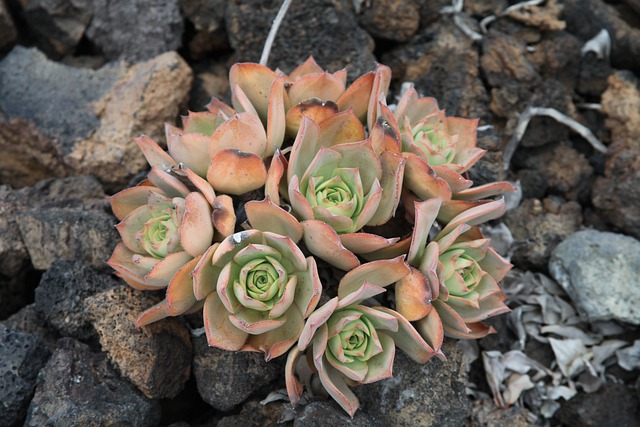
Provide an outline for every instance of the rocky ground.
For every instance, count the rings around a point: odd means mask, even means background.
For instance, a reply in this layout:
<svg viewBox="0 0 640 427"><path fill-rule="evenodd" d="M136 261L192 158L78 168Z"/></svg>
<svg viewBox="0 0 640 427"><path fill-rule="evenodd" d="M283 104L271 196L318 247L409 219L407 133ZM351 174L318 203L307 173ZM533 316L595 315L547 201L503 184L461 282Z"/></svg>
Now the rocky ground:
<svg viewBox="0 0 640 427"><path fill-rule="evenodd" d="M283 394L283 360L266 363L259 354L225 352L207 347L205 338L189 334L201 319L172 319L135 330L132 319L162 296L135 292L113 277L105 264L118 239L106 196L136 182L147 164L131 139L143 133L162 141L164 122L174 123L181 112L201 110L211 96L228 97L227 69L236 61L257 61L280 2L273 0L192 1L0 0L0 400L0 425L53 426L260 426L273 425L436 426L567 425L623 427L640 425L640 285L640 3L636 0L547 0L522 8L504 0L469 0L452 4L447 0L294 0L275 41L268 65L288 71L312 53L319 64L333 71L346 66L352 78L373 68L377 60L393 70L392 93L410 80L422 94L436 97L449 114L480 119L479 144L489 152L469 174L476 184L505 179L519 183L520 193L510 196L507 216L484 229L516 267L503 283L513 312L493 320L498 333L476 342L445 342L446 363L435 360L421 367L398 353L394 367L394 378L356 389L363 406L352 421L331 401L313 400L292 410ZM534 114L527 126L523 118L541 108L553 109L584 128ZM588 42L598 35L611 43ZM606 146L606 153L597 149L597 139Z"/></svg>

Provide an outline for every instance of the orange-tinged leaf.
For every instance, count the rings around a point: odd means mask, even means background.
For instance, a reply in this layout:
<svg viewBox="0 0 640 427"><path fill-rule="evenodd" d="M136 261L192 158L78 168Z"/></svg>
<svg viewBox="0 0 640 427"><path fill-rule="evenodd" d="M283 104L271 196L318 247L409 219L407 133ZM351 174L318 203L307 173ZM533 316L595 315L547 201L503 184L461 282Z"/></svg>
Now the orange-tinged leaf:
<svg viewBox="0 0 640 427"><path fill-rule="evenodd" d="M405 276L396 283L395 291L396 303L396 307L397 311L410 321L416 321L425 317L432 309L431 300L432 296L431 289L425 277L417 270L412 268L411 273Z"/></svg>
<svg viewBox="0 0 640 427"><path fill-rule="evenodd" d="M218 152L212 157L210 166L207 175L207 179L216 191L233 195L240 195L258 189L264 185L267 175L266 167L261 157L255 154L234 149L227 149Z"/></svg>

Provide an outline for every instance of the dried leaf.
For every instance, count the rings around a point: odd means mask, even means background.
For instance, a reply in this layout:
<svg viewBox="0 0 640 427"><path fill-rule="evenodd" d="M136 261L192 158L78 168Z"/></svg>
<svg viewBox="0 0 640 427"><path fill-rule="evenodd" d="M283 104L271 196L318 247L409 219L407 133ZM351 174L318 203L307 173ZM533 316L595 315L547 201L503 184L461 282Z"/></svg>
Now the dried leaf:
<svg viewBox="0 0 640 427"><path fill-rule="evenodd" d="M618 358L618 364L624 369L630 371L634 369L640 369L640 340L636 340L632 346L617 351L616 354Z"/></svg>
<svg viewBox="0 0 640 427"><path fill-rule="evenodd" d="M552 333L560 336L565 338L578 339L582 341L584 345L588 346L600 343L602 341L602 337L598 335L594 334L590 334L585 332L577 327L557 324L558 325L550 325L541 327L541 332L545 334Z"/></svg>
<svg viewBox="0 0 640 427"><path fill-rule="evenodd" d="M587 350L587 349L581 340L577 339L570 339L560 340L552 338L549 338L550 343L561 371L566 377L571 378L582 371L586 366L585 361L591 358L591 352Z"/></svg>
<svg viewBox="0 0 640 427"><path fill-rule="evenodd" d="M523 392L526 390L532 389L535 386L528 375L515 374L510 376L507 383L507 387L504 393L504 398L506 402L509 406L515 403Z"/></svg>

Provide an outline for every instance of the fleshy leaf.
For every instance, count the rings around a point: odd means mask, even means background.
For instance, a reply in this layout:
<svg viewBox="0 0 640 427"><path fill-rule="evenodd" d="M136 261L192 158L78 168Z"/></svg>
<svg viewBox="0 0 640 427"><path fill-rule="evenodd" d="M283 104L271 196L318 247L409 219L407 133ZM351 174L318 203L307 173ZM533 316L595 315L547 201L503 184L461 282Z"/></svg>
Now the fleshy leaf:
<svg viewBox="0 0 640 427"><path fill-rule="evenodd" d="M203 311L204 317L204 325L209 345L230 351L236 351L242 348L249 335L232 324L229 319L229 315L216 293L212 291L206 299Z"/></svg>
<svg viewBox="0 0 640 427"><path fill-rule="evenodd" d="M263 231L267 231L290 237L296 243L302 238L303 230L301 225L292 215L273 203L268 196L263 201L250 201L245 204L245 208L248 220L252 227Z"/></svg>

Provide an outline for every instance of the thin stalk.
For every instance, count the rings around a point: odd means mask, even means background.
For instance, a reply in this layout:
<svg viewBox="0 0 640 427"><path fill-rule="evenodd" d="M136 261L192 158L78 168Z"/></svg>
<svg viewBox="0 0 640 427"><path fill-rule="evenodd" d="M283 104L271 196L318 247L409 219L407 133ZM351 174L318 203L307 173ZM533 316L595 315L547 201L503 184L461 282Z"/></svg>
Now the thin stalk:
<svg viewBox="0 0 640 427"><path fill-rule="evenodd" d="M269 56L275 37L279 28L292 0L284 0L273 22L269 33L264 45L262 53L260 60L260 65L266 66L268 61Z"/></svg>

